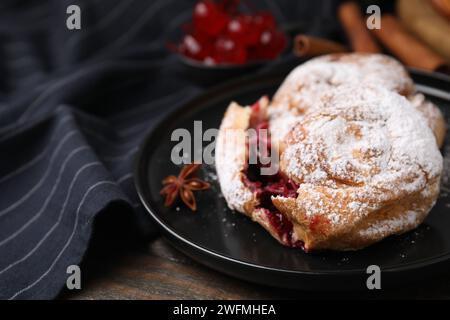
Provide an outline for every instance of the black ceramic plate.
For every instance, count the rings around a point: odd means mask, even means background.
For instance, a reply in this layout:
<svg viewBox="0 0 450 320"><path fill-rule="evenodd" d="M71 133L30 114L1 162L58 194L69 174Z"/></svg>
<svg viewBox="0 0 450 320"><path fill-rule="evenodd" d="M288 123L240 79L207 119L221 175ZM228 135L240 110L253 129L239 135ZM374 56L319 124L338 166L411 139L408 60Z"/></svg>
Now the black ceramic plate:
<svg viewBox="0 0 450 320"><path fill-rule="evenodd" d="M236 81L211 90L173 113L159 124L146 138L136 163L135 182L141 199L151 217L161 229L164 236L177 248L201 263L227 274L250 281L273 286L313 290L343 290L366 289L367 271L368 265L378 265L381 269L382 287L396 286L417 281L446 270L450 264L450 201L448 177L444 177L441 196L424 224L410 233L389 238L365 249L354 252L320 252L307 254L300 250L283 247L262 228L244 216L228 209L215 179L215 167L203 165L201 174L212 182L212 189L197 193L198 211L194 214L184 207L165 208L160 194L161 181L165 176L179 172L179 168L171 162L171 149L177 142L171 142L171 132L177 128L185 128L192 132L194 120L202 120L204 131L209 128L218 128L225 110L230 101L235 100L242 104L250 104L265 94L273 94L283 79L285 75L274 76L255 76ZM412 70L412 74L419 88L445 112L450 109L450 79ZM450 159L450 146L448 140L443 150L448 168Z"/></svg>

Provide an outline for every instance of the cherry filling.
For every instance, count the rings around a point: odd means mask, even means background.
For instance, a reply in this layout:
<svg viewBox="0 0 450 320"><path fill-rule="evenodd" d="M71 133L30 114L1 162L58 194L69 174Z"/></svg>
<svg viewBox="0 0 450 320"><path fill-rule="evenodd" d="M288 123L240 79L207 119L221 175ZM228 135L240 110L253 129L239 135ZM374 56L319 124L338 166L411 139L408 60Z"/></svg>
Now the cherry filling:
<svg viewBox="0 0 450 320"><path fill-rule="evenodd" d="M302 241L297 241L293 240L293 224L272 204L271 196L279 196L291 198L296 198L297 194L298 184L290 180L277 170L277 173L270 175L261 175L261 168L265 167L269 167L272 163L262 164L259 156L256 164L247 164L244 174L244 184L255 193L259 202L257 209L263 209L270 224L276 232L285 245L292 247L297 247L304 248ZM250 150L251 146L254 150L259 146L264 146L267 150L258 150L258 154L264 152L270 156L271 146L270 135L266 134L264 135L260 134L261 129L269 130L269 124L262 113L258 102L252 106L252 114L250 123L250 127L256 130L256 139L249 139L247 148ZM264 139L266 143L259 145L260 139Z"/></svg>

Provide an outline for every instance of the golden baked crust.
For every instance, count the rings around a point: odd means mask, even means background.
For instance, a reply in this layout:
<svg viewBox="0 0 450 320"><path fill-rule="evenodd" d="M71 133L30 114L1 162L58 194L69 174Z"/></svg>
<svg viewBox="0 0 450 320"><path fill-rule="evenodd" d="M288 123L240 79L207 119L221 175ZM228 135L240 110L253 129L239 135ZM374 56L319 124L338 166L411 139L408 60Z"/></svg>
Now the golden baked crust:
<svg viewBox="0 0 450 320"><path fill-rule="evenodd" d="M436 138L436 142L440 148L443 146L445 139L447 128L445 120L442 113L439 108L430 101L426 99L424 95L419 93L416 93L408 98L412 104L420 113L424 115L427 121L429 126L432 130Z"/></svg>

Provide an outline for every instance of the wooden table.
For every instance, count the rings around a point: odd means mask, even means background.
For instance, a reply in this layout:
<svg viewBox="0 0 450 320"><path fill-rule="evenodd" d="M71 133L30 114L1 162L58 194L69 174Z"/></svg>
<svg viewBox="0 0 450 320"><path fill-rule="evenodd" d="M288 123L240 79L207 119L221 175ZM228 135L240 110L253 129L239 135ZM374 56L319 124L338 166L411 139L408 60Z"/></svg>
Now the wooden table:
<svg viewBox="0 0 450 320"><path fill-rule="evenodd" d="M100 245L90 251L82 265L83 279L83 287L80 291L64 292L61 298L70 299L304 299L327 298L342 298L346 297L355 298L367 297L374 298L450 298L450 275L445 279L436 279L427 283L392 291L381 290L377 292L349 293L315 293L271 288L253 284L232 278L202 266L173 248L163 238L157 238L144 244L140 243L122 243L119 247L108 245Z"/></svg>

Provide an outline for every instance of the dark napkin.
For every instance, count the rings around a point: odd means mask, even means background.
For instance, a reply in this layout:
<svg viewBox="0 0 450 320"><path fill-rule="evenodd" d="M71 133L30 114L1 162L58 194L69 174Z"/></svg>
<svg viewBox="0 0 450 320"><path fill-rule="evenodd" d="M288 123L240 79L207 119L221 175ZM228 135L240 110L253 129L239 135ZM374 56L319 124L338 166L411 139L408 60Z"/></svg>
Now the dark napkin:
<svg viewBox="0 0 450 320"><path fill-rule="evenodd" d="M131 218L143 239L156 235L156 230L140 205L133 184L133 161L144 136L161 117L201 92L205 89L183 77L177 59L165 49L166 42L190 15L194 1L182 0L84 0L1 0L0 5L0 299L34 299L55 298L66 283L68 266L80 263L87 248L93 231L94 222L99 214L104 218L119 207L124 219ZM333 14L331 1L282 1L269 0L252 2L272 11L280 22L293 30L321 34ZM66 27L66 7L73 4L80 5L82 12L82 30L70 32ZM283 61L296 62L288 53L283 59L265 69L279 69ZM120 231L124 234L136 231L125 225Z"/></svg>

